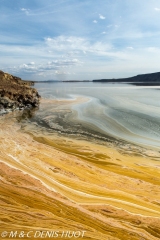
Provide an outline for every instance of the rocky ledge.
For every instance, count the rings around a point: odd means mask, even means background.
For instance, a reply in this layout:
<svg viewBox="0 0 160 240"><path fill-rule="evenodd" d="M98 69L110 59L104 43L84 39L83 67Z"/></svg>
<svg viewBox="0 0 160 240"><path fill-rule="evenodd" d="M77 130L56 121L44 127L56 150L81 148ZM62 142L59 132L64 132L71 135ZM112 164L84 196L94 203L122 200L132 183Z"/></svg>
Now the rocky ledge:
<svg viewBox="0 0 160 240"><path fill-rule="evenodd" d="M38 107L40 98L40 96L35 88L34 88L30 86L35 84L34 83L30 81L24 81L20 78L11 75L0 70L0 113L5 112L12 111L16 109L22 109L27 108Z"/></svg>

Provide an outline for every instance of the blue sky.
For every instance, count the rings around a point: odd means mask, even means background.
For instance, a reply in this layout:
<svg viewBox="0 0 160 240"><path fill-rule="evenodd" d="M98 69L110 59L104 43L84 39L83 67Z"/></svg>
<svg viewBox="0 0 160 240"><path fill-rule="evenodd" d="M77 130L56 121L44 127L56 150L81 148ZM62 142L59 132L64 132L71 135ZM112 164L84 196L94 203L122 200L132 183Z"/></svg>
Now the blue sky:
<svg viewBox="0 0 160 240"><path fill-rule="evenodd" d="M160 1L156 0L57 0L0 0L0 69L25 79L40 80L56 79L61 80L89 80L103 78L110 78L127 77L143 73L156 72L160 71Z"/></svg>

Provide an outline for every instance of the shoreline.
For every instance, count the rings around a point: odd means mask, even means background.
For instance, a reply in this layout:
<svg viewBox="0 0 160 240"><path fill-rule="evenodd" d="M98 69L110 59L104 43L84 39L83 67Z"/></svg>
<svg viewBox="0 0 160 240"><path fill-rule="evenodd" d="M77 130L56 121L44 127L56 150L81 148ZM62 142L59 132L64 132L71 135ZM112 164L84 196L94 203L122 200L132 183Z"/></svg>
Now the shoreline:
<svg viewBox="0 0 160 240"><path fill-rule="evenodd" d="M38 116L34 120L38 122L33 124L33 126L29 125L32 129L39 125L40 126L37 130L37 132L40 132L41 128L44 128L43 132L52 133L52 131L60 136L66 137L66 136L76 140L76 139L90 141L102 145L109 147L112 147L123 153L131 154L137 156L151 157L155 160L160 158L160 154L158 146L146 145L141 143L137 143L133 141L115 136L105 132L100 128L89 122L81 122L81 119L78 118L76 109L82 104L85 104L91 101L92 98L75 96L75 98L71 99L46 99L42 98L39 110L37 113Z"/></svg>

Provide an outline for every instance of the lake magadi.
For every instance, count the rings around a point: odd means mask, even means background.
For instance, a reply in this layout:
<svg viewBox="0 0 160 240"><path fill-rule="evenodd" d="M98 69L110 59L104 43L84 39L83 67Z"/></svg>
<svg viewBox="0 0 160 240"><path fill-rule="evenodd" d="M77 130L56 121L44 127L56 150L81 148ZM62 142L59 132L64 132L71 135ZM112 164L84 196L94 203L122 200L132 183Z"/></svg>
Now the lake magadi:
<svg viewBox="0 0 160 240"><path fill-rule="evenodd" d="M1 174L0 195L1 232L6 231L8 235L4 239L11 239L10 234L17 231L15 238L19 239L19 233L24 232L23 239L47 238L60 239L72 239L137 240L155 240L160 238L160 120L160 87L140 87L129 84L110 84L86 82L72 83L57 82L53 83L36 83L35 87L41 95L41 103L38 109L19 111L0 116L0 154Z"/></svg>

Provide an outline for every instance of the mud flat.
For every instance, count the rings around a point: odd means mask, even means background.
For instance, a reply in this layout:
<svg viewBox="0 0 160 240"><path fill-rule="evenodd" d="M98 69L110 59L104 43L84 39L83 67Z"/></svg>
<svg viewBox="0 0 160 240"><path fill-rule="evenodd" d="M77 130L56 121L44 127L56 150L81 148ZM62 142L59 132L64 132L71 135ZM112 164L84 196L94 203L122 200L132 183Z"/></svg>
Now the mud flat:
<svg viewBox="0 0 160 240"><path fill-rule="evenodd" d="M17 122L17 113L11 113L0 118L0 175L1 179L0 190L0 232L6 231L10 234L10 231L26 232L30 231L31 239L35 239L34 235L36 231L80 232L78 239L130 240L155 240L160 238L160 169L159 155L155 158L154 151L149 150L147 155L139 155L135 156L135 151L128 153L120 150L112 146L105 146L96 142L73 138L65 136L53 131L50 133L44 130L39 131L39 126L33 122L24 124ZM55 100L54 104L61 105L67 112L65 100L60 102ZM47 100L42 103L42 109L48 104ZM75 239L75 236L69 238L67 236L63 239ZM62 235L60 236L51 238L58 239L62 239ZM23 239L29 239L25 235ZM70 105L75 102L70 101ZM4 239L10 239L9 236Z"/></svg>

